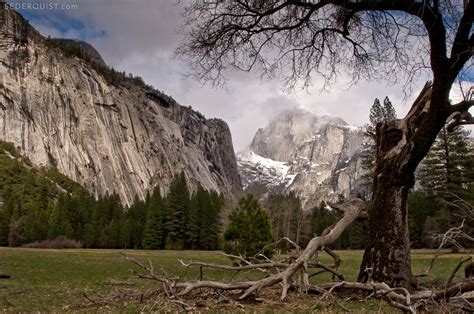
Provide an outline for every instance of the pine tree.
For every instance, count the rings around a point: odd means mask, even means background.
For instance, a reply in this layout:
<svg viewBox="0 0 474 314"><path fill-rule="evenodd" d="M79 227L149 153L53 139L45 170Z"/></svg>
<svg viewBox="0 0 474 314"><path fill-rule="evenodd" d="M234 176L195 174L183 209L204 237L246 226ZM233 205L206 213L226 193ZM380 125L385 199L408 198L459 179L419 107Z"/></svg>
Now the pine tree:
<svg viewBox="0 0 474 314"><path fill-rule="evenodd" d="M198 189L197 194L199 224L199 248L206 250L215 250L219 248L219 235L220 231L219 220L220 211L223 205L223 197L214 191L208 192L203 189Z"/></svg>
<svg viewBox="0 0 474 314"><path fill-rule="evenodd" d="M362 165L366 173L363 177L364 187L369 191L368 195L364 195L369 199L371 195L372 183L375 169L376 143L375 145L376 128L378 123L388 122L397 119L396 111L388 97L385 97L383 105L381 105L379 99L376 98L370 110L369 119L369 124L366 125L367 142L365 146L365 152L363 156Z"/></svg>
<svg viewBox="0 0 474 314"><path fill-rule="evenodd" d="M224 196L215 191L210 192L211 210L208 215L209 215L209 226L210 232L208 232L207 242L207 246L203 246L204 249L215 250L220 248L220 241L221 237L220 230L221 230L220 219L221 211L224 206L225 202Z"/></svg>
<svg viewBox="0 0 474 314"><path fill-rule="evenodd" d="M190 196L185 177L184 172L180 172L182 173L174 179L171 185L169 193L166 200L166 205L168 212L169 218L166 223L165 227L168 232L166 240L166 249L183 249L184 247L185 229L187 224Z"/></svg>
<svg viewBox="0 0 474 314"><path fill-rule="evenodd" d="M348 227L342 234L338 240L333 244L334 248L353 249L359 249L363 248L367 242L368 233L362 222L356 221ZM321 235L325 229L332 225L341 218L341 214L333 209L328 208L326 204L322 202L318 207L313 208L311 220L311 230L314 235Z"/></svg>
<svg viewBox="0 0 474 314"><path fill-rule="evenodd" d="M440 219L444 221L438 224L443 227L437 232L444 232L449 225L459 225L463 219L466 219L465 228L471 230L474 228L474 222L472 217L465 217L457 204L461 200L471 206L474 204L474 196L473 192L474 182L474 155L469 136L470 132L464 130L460 127L449 133L445 127L440 132L430 151L423 161L418 178L424 192L434 197L443 204L446 210L435 214ZM443 222L449 222L446 226Z"/></svg>
<svg viewBox="0 0 474 314"><path fill-rule="evenodd" d="M150 197L147 193L145 201L141 200L136 195L134 202L127 212L126 215L130 225L130 248L141 248L143 243L143 238L145 227L147 222L148 212L150 201Z"/></svg>
<svg viewBox="0 0 474 314"><path fill-rule="evenodd" d="M7 246L8 244L8 239L9 225L10 219L9 215L4 208L0 207L0 246Z"/></svg>
<svg viewBox="0 0 474 314"><path fill-rule="evenodd" d="M474 181L474 172L473 165L474 155L470 146L469 139L469 132L464 130L460 127L456 129L451 133L444 127L439 134L430 151L423 161L423 165L420 170L419 178L423 189L428 192L433 194L443 200L448 201L452 200L455 195L464 199L472 197L469 189L472 185Z"/></svg>
<svg viewBox="0 0 474 314"><path fill-rule="evenodd" d="M160 187L156 187L153 192L149 201L148 208L148 214L143 239L143 248L148 249L159 249L163 248L164 244L164 232L163 215L162 217L163 209L163 200L159 188Z"/></svg>
<svg viewBox="0 0 474 314"><path fill-rule="evenodd" d="M83 241L85 247L91 248L99 246L98 245L98 228L96 223L94 222L90 222L85 225L84 230L82 241Z"/></svg>
<svg viewBox="0 0 474 314"><path fill-rule="evenodd" d="M311 230L314 235L321 235L324 230L329 226L335 223L337 219L337 216L335 212L327 208L326 204L322 202L319 206L313 208L312 213L311 226Z"/></svg>
<svg viewBox="0 0 474 314"><path fill-rule="evenodd" d="M267 246L270 244L272 239L269 220L267 215L260 205L258 201L253 195L250 194L240 199L238 207L233 210L229 216L229 225L224 234L224 252L237 255L241 255L247 258L254 257L258 252L270 257L272 252Z"/></svg>
<svg viewBox="0 0 474 314"><path fill-rule="evenodd" d="M185 245L185 249L195 249L199 248L200 240L200 218L206 209L205 207L211 203L207 202L206 204L206 199L208 195L207 191L204 190L200 184L197 190L192 196L189 204L189 208L188 217L185 234L186 234ZM210 210L209 206L206 210ZM202 227L205 228L204 224Z"/></svg>
<svg viewBox="0 0 474 314"><path fill-rule="evenodd" d="M99 199L97 203L97 222L100 234L98 238L98 246L106 248L115 248L119 247L119 244L121 224L123 217L124 210L120 202L120 198L115 194L111 195L107 195L104 197Z"/></svg>

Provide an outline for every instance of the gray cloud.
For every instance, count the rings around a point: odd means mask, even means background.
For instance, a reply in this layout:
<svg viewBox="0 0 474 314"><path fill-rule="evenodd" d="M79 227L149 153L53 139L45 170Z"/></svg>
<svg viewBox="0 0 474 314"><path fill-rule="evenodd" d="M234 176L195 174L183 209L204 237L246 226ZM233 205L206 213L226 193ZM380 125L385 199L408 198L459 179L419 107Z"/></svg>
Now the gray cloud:
<svg viewBox="0 0 474 314"><path fill-rule="evenodd" d="M125 0L105 1L83 0L77 2L79 9L60 13L66 24L66 30L55 28L51 20L57 16L45 11L43 15L31 21L44 35L59 36L84 39L94 45L109 65L119 70L129 72L143 77L146 82L171 95L183 105L190 105L209 117L218 117L227 121L231 129L236 150L240 150L249 144L256 130L264 125L279 111L299 105L313 112L343 117L348 123L360 125L367 122L369 109L375 97L382 99L388 95L400 116L407 112L414 95L405 99L401 86L385 86L383 82L361 83L349 89L342 83L338 83L331 87L329 92L320 92L318 78L314 79L314 87L306 91L296 91L291 94L283 93L278 82L272 80L261 81L257 73L230 73L230 80L224 88L213 88L182 77L187 71L185 64L173 58L173 52L181 39L177 32L181 25L180 10L183 4L173 0ZM72 24L71 29L67 29L67 19L83 22L87 29L77 30Z"/></svg>

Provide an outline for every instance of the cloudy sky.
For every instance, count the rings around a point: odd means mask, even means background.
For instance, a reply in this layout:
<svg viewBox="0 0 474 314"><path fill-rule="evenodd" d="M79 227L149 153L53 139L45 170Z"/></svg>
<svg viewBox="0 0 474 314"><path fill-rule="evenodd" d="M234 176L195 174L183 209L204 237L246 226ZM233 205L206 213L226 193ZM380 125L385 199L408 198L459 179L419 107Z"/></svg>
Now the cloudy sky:
<svg viewBox="0 0 474 314"><path fill-rule="evenodd" d="M144 78L146 82L172 96L183 105L190 105L209 117L223 118L230 125L236 151L244 149L250 142L256 130L264 126L274 115L282 110L298 106L318 114L327 114L341 117L351 124L361 125L367 122L370 107L376 97L382 99L388 95L400 116L407 112L415 94L406 97L401 86L389 86L384 82L362 82L349 88L343 77L327 91L321 92L321 80L314 78L313 87L307 90L297 90L289 94L283 92L281 84L277 81L262 81L257 73L231 73L227 86L220 88L206 87L184 76L188 70L186 65L173 57L173 53L181 39L177 32L182 26L180 12L186 0L56 0L59 4L74 5L76 8L47 10L22 9L18 7L19 11L45 36L80 39L91 43L100 53L108 64L121 71L131 72ZM413 90L424 84L425 79L420 78ZM35 1L9 0L10 3L26 3ZM38 3L47 1L36 0Z"/></svg>

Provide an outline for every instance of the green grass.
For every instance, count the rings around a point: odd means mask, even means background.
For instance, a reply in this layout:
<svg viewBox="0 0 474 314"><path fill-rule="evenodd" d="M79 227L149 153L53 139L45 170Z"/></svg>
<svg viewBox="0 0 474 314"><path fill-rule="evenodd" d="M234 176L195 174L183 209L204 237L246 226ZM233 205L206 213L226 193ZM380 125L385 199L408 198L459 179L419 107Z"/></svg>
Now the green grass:
<svg viewBox="0 0 474 314"><path fill-rule="evenodd" d="M118 250L51 250L8 248L0 248L0 273L10 274L12 279L0 280L0 311L19 311L77 309L75 306L87 302L83 294L93 297L113 295L120 289L148 290L157 283L137 279L132 276L129 269L136 269L131 263L122 259ZM197 279L199 275L198 269L185 269L179 266L176 260L180 258L186 261L202 261L212 263L230 263L230 261L220 256L216 252L198 251L121 251L144 260L150 259L157 270L164 268L170 275L188 279ZM459 259L461 255L449 254L442 256L438 259L430 276L423 279L422 286L443 283ZM295 303L293 295L285 305L268 305L244 304L246 309L262 311L267 310L273 311L308 310L315 304L315 296L305 296ZM342 261L340 270L348 280L355 280L359 269L362 251L339 251ZM390 310L384 302L353 300L349 301L342 299L346 307L356 310L377 311L382 307L383 311ZM412 255L414 273L424 272L432 256L432 250L416 250ZM204 279L223 280L230 280L235 273L215 270L204 270ZM133 303L118 306L120 310L138 311L144 308L144 304ZM259 274L252 272L243 272L238 279L255 279ZM233 305L218 305L214 310L234 309ZM327 281L331 277L325 274L318 277L315 281ZM320 254L322 262L331 263L330 258L324 254ZM173 305L158 303L160 308L164 307L180 308ZM336 305L330 310L341 311Z"/></svg>

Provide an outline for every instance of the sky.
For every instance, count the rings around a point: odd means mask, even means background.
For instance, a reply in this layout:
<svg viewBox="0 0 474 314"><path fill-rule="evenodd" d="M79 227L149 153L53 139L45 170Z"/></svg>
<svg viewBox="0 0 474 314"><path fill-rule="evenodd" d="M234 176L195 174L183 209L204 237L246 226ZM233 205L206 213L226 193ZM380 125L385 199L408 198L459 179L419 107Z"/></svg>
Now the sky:
<svg viewBox="0 0 474 314"><path fill-rule="evenodd" d="M265 126L278 112L295 107L301 107L316 114L337 116L354 125L362 125L368 122L369 110L375 98L383 99L388 96L396 108L399 117L403 116L409 109L417 91L422 87L427 78L418 78L413 87L413 93L407 96L401 85L389 85L385 82L361 82L351 87L343 77L324 91L321 90L322 79L315 77L310 88L303 90L298 89L290 93L284 92L281 83L276 80L262 80L258 73L231 72L226 86L214 87L197 82L185 76L189 71L187 65L174 57L174 51L182 39L178 32L182 27L183 23L180 13L187 0L52 0L56 4L53 9L25 8L24 3L44 3L50 0L8 0L12 4L17 4L17 9L41 34L55 38L71 38L87 41L97 49L108 65L118 70L127 72L143 77L145 82L170 95L182 105L191 106L209 118L221 118L228 123L232 133L235 151L241 151L249 145L257 129ZM453 101L459 97L453 95Z"/></svg>

